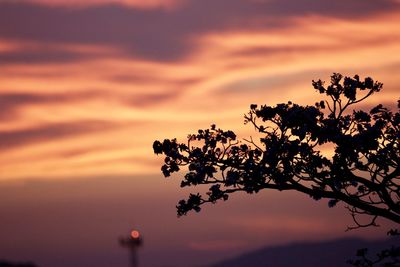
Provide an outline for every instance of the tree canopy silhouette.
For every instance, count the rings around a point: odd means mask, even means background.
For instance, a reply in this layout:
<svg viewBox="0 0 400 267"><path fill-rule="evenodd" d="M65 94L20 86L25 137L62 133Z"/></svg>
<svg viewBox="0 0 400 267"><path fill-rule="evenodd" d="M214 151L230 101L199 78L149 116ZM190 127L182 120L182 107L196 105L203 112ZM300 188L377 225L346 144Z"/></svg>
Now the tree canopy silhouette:
<svg viewBox="0 0 400 267"><path fill-rule="evenodd" d="M356 225L350 228L376 225L376 218L383 217L400 224L400 153L399 148L400 126L400 99L397 112L391 111L380 103L369 111L357 110L349 111L350 107L364 100L382 89L382 84L368 77L362 80L357 74L353 78L334 73L331 77L330 84L326 86L322 80L312 81L313 88L321 94L325 95L325 99L310 106L304 106L288 102L273 106L252 104L249 111L245 116L245 123L252 125L261 137L256 140L252 138L239 140L234 132L222 130L213 125L209 128L188 136L187 142L181 144L175 139L166 139L162 141L155 141L153 145L154 153L165 155L165 163L161 169L165 177L180 171L183 166L186 173L183 177L181 187L200 185L210 185L208 191L204 196L199 193L189 195L188 199L179 201L177 208L178 216L184 215L191 210L200 211L202 205L228 199L230 194L240 191L256 193L264 189L284 191L293 190L306 194L317 200L325 198L329 199L328 206L333 207L340 201L346 203ZM332 156L321 152L323 147L332 149ZM366 215L368 219L367 223L360 220L359 215Z"/></svg>

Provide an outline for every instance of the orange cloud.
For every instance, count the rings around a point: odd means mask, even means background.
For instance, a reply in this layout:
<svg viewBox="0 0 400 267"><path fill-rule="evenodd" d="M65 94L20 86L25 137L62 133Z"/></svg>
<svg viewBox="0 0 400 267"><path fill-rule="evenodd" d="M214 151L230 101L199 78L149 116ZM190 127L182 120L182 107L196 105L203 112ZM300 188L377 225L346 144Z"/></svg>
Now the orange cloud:
<svg viewBox="0 0 400 267"><path fill-rule="evenodd" d="M321 97L310 86L311 79L328 79L330 74L335 71L350 75L371 76L384 82L385 89L371 99L368 105L380 102L391 103L398 98L400 55L399 12L362 19L338 19L315 16L292 19L287 27L282 28L242 30L217 30L192 36L190 41L194 50L185 57L170 61L161 61L126 55L126 51L119 46L94 44L73 44L30 42L26 43L4 39L0 43L0 54L21 53L25 50L36 51L46 57L46 49L58 54L69 53L80 56L67 61L56 60L24 62L24 58L0 65L0 102L5 112L1 114L0 135L8 152L0 156L0 169L1 179L13 179L31 176L50 178L54 177L102 175L159 173L160 159L153 155L151 148L152 140L176 137L184 142L187 134L215 123L222 128L235 130L242 138L254 134L252 127L243 127L243 115L251 103L262 103L273 104L290 100L304 104L312 104ZM111 127L93 129L88 122L101 122Z"/></svg>

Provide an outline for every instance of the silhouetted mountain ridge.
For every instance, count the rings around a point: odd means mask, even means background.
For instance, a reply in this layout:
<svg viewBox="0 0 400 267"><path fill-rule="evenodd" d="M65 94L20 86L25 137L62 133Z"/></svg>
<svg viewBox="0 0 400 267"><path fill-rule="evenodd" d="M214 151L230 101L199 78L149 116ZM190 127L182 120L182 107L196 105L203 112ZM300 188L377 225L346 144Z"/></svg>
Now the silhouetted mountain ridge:
<svg viewBox="0 0 400 267"><path fill-rule="evenodd" d="M209 267L294 267L349 267L350 265L346 263L347 260L356 258L356 250L363 248L368 248L371 254L369 255L375 255L378 250L388 248L400 240L392 238L389 239L369 241L356 238L345 238L336 240L307 242L298 242L290 244L273 247L267 247L251 252L246 253L240 256L208 266Z"/></svg>

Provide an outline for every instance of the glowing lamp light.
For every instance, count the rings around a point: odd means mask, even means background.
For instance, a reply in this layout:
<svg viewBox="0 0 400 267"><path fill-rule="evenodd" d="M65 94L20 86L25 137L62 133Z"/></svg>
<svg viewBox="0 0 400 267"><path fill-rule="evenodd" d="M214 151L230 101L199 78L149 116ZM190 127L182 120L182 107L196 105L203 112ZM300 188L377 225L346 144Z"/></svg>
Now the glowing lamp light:
<svg viewBox="0 0 400 267"><path fill-rule="evenodd" d="M134 229L131 233L131 237L134 239L138 239L140 236L140 235L139 231L135 230Z"/></svg>

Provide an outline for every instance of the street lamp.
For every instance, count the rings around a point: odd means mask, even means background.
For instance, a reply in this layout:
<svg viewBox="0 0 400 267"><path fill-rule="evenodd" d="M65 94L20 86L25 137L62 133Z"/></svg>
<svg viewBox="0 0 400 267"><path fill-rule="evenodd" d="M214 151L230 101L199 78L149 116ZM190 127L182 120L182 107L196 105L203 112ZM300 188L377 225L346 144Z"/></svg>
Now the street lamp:
<svg viewBox="0 0 400 267"><path fill-rule="evenodd" d="M137 249L143 244L143 240L139 231L137 230L132 230L129 236L124 238L120 238L120 245L129 249L131 256L131 267L138 267L138 262Z"/></svg>

